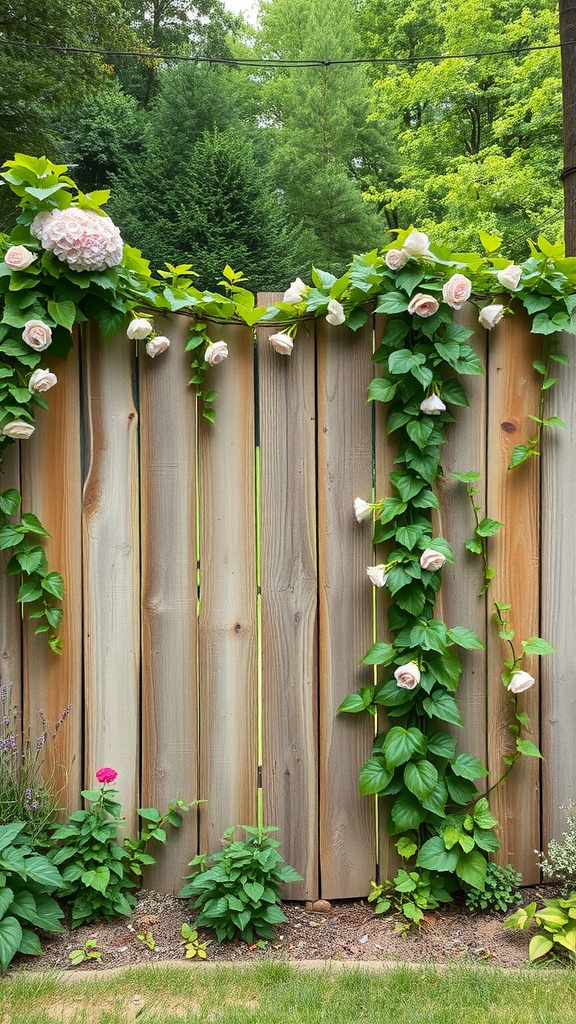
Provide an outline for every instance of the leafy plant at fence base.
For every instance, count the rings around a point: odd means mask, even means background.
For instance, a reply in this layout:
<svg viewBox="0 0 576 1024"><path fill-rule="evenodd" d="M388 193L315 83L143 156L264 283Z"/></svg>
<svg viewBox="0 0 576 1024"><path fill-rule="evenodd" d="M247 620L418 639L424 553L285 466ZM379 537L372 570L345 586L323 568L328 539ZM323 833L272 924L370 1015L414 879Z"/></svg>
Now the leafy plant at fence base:
<svg viewBox="0 0 576 1024"><path fill-rule="evenodd" d="M211 944L211 940L200 941L198 931L186 923L183 923L181 928L182 942L185 949L186 959L191 959L195 957L199 959L207 959L207 947Z"/></svg>
<svg viewBox="0 0 576 1024"><path fill-rule="evenodd" d="M436 871L430 871L426 869L410 871L402 868L393 880L386 879L380 884L372 882L368 901L375 904L375 914L383 914L392 910L402 915L403 919L396 923L395 929L404 937L412 927L419 927L426 922L425 912L436 908L442 903L449 903L457 884L450 878L441 875ZM403 836L395 845L401 857L405 860L412 858L417 851L417 845Z"/></svg>
<svg viewBox="0 0 576 1024"><path fill-rule="evenodd" d="M576 963L576 892L572 892L567 898L544 900L544 906L537 910L537 903L533 902L524 908L520 908L505 922L505 926L521 930L528 930L535 924L537 928L536 934L530 939L529 954L530 961L539 960L546 957L564 960L568 959L571 963Z"/></svg>
<svg viewBox="0 0 576 1024"><path fill-rule="evenodd" d="M202 801L193 801L188 804L178 799L171 802L163 815L155 808L139 808L137 812L139 816L146 823L135 840L127 836L124 840L124 848L128 855L128 866L131 873L141 880L144 867L152 865L156 862L156 858L147 852L150 839L165 845L167 841L167 835L165 827L168 824L175 828L181 827L182 821L182 814Z"/></svg>
<svg viewBox="0 0 576 1024"><path fill-rule="evenodd" d="M88 938L82 947L72 950L68 956L73 966L77 966L84 962L91 960L101 961L102 953L97 948L97 940Z"/></svg>
<svg viewBox="0 0 576 1024"><path fill-rule="evenodd" d="M521 874L514 869L510 864L505 867L490 861L487 868L483 890L464 885L464 890L466 894L466 907L473 913L486 910L494 910L505 912L520 901L521 894L518 888L521 883Z"/></svg>
<svg viewBox="0 0 576 1024"><path fill-rule="evenodd" d="M64 931L61 921L64 915L54 895L59 897L63 888L63 881L58 870L44 855L32 850L28 844L23 821L0 825L0 961L2 972L6 970L16 953L43 955L37 931Z"/></svg>
<svg viewBox="0 0 576 1024"><path fill-rule="evenodd" d="M280 906L280 884L301 880L301 876L291 867L285 864L279 852L280 843L270 835L278 829L271 827L258 827L240 826L247 835L247 839L233 839L237 825L226 831L223 838L224 848L206 858L204 854L196 857L189 864L198 869L189 876L190 880L177 895L181 898L191 898L192 907L201 910L195 922L198 927L213 927L219 942L232 939L239 934L244 941L252 942L255 937L269 939L273 937L273 926L287 920Z"/></svg>
<svg viewBox="0 0 576 1024"><path fill-rule="evenodd" d="M540 868L545 876L557 879L563 882L566 890L576 887L576 805L571 802L566 809L567 826L560 840L553 839L549 842L546 855L540 853L539 858Z"/></svg>

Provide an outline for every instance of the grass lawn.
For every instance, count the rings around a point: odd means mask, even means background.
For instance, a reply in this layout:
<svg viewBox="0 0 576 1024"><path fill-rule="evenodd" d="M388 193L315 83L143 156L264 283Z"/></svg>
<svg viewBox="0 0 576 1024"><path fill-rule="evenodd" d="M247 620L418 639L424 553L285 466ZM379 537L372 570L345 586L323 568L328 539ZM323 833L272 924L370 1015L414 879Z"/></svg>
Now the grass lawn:
<svg viewBox="0 0 576 1024"><path fill-rule="evenodd" d="M146 1024L326 1024L499 1024L568 1024L576 1021L576 971L529 968L507 973L485 965L436 969L432 967L391 968L374 971L352 968L328 967L310 971L276 963L241 968L194 964L184 967L149 967L128 969L118 974L78 981L57 975L20 973L3 980L0 986L0 1024L119 1024L136 1021Z"/></svg>

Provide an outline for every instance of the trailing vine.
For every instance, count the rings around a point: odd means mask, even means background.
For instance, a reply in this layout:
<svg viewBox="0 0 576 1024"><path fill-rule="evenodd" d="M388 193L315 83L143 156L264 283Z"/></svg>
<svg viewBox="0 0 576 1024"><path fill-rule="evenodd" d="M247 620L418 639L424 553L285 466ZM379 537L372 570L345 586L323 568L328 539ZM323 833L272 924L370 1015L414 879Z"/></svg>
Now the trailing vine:
<svg viewBox="0 0 576 1024"><path fill-rule="evenodd" d="M83 194L67 174L67 167L18 153L0 175L19 199L20 211L14 231L0 242L0 302L0 461L7 445L32 435L36 406L47 407L43 395L58 382L48 367L40 367L46 349L65 357L77 323L96 321L104 338L124 329L130 339L145 341L148 355L156 359L170 346L170 338L156 333L152 317L180 312L191 318L186 345L191 357L191 382L204 416L213 421L216 390L205 390L205 371L229 358L228 343L209 338L210 323L268 324L278 328L269 341L281 356L290 357L299 323L318 317L356 332L376 313L387 316L381 342L373 357L379 371L368 388L368 400L387 404L387 433L395 436L397 451L388 494L377 503L356 498L356 519L374 521L374 544L386 546L382 563L367 568L371 582L389 592L388 638L374 643L361 662L381 670L379 680L344 699L339 711L376 713L383 706L392 724L375 739L373 755L360 770L360 792L391 797L389 830L405 859L414 859L416 871L446 875L450 881L482 888L489 856L498 848L494 818L477 784L488 772L475 756L456 752L456 741L443 725L462 725L457 696L462 664L457 650L482 648L480 638L463 624L448 624L434 616L444 563L455 559L447 539L434 535L432 521L446 428L469 401L461 378L485 372L469 340L472 330L455 322L455 312L470 300L479 304L479 323L488 331L522 306L532 318L532 333L544 336L543 358L533 364L542 386L534 436L513 450L510 469L540 454L542 430L565 426L557 417L546 417L546 396L556 382L552 367L568 360L557 348L556 331L576 332L576 261L542 238L530 243L530 257L517 266L499 254L500 239L481 232L484 253L452 253L412 227L397 232L395 243L355 257L340 278L314 267L310 286L298 277L274 305L259 308L241 273L226 266L218 293L196 289L192 266L167 264L154 275L138 250L126 245L102 208L110 195L107 190ZM63 580L49 569L38 538L46 532L31 512L15 521L20 495L10 488L0 495L0 549L11 552L7 570L21 576L19 600L57 651ZM512 648L502 678L514 702L515 749L505 775L520 754L539 756L537 749L521 732L530 722L517 706L518 694L535 682L521 667L523 655L550 653L550 645L536 637L523 642L520 656L504 614L508 606L495 602L500 636ZM483 515L475 501L477 473L454 474L467 486L476 525L466 547L483 558L483 594L495 575L488 562L488 541L503 525ZM436 885L428 873L422 886Z"/></svg>

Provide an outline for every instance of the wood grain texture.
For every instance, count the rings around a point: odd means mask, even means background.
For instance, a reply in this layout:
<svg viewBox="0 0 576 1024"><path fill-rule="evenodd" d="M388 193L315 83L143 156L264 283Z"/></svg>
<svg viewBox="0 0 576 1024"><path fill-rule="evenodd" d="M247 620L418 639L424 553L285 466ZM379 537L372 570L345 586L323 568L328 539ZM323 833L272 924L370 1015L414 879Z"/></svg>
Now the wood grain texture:
<svg viewBox="0 0 576 1024"><path fill-rule="evenodd" d="M493 540L493 564L499 574L491 590L492 598L512 605L511 622L515 631L515 645L520 648L520 641L539 634L539 460L535 458L511 471L508 467L514 446L533 434L533 425L527 416L538 412L540 379L532 368L533 361L541 355L541 340L529 333L528 317L516 309L516 315L507 317L490 333L489 348L488 487L487 497L488 515L503 522L505 526ZM539 876L534 851L540 844L540 766L537 758L521 757L506 781L491 794L491 808L500 822L498 833L502 845L497 857L502 864L512 863L522 873L524 885L537 881ZM500 679L503 658L509 655L492 622L488 631L487 654L488 676L488 766L492 785L505 769L501 757L515 748L507 726L513 720L514 706ZM537 686L519 696L518 706L529 714L532 724L532 740L539 742L539 690ZM525 659L523 668L537 676L536 658Z"/></svg>
<svg viewBox="0 0 576 1024"><path fill-rule="evenodd" d="M545 851L551 838L561 839L566 827L566 808L576 797L574 781L576 777L576 692L574 686L574 666L576 662L576 631L574 627L574 581L576 577L575 515L576 499L574 470L576 451L576 399L573 358L571 367L554 366L554 374L560 381L550 390L547 414L559 416L568 426L567 430L557 429L544 432L542 501L542 634L556 649L556 653L541 660L540 672L542 753L545 759L542 766L543 782L543 826L542 847ZM572 354L573 336L560 335L560 350Z"/></svg>
<svg viewBox="0 0 576 1024"><path fill-rule="evenodd" d="M446 562L442 570L442 585L438 601L438 614L449 627L461 625L474 630L486 644L486 597L478 597L483 582L481 558L465 550L465 542L474 533L475 521L466 486L452 477L453 472L466 473L473 470L480 473L475 504L481 506L480 518L486 516L486 444L487 388L486 376L462 377L471 407L449 406L457 421L446 430L447 443L442 450L443 476L437 480L436 491L441 510L434 516L434 531L446 538L452 547L456 560L454 566ZM487 760L487 739L486 735L487 697L486 651L468 651L456 648L464 668L457 694L464 728L448 728L457 738L459 751L473 753L485 765ZM487 332L478 325L478 307L468 304L455 315L456 322L474 331L468 341L486 366ZM477 781L478 788L485 788L482 780ZM493 544L489 541L489 554Z"/></svg>
<svg viewBox="0 0 576 1024"><path fill-rule="evenodd" d="M33 735L38 735L41 711L45 716L51 733L66 708L71 708L65 723L57 733L57 744L47 743L46 771L54 771L55 789L63 791L58 803L70 811L77 810L81 802L82 774L83 664L81 607L82 599L81 510L82 506L79 359L78 338L66 359L50 358L49 367L57 375L58 383L46 396L51 410L37 412L35 433L22 449L23 510L34 512L51 535L44 544L50 570L61 572L65 585L64 613L59 631L63 644L62 653L56 656L47 645L46 634L34 635L36 620L26 621L24 633L24 699L25 721L30 724Z"/></svg>
<svg viewBox="0 0 576 1024"><path fill-rule="evenodd" d="M200 810L202 851L218 850L224 830L234 825L255 824L257 777L257 673L255 500L253 337L249 328L228 326L213 328L212 339L227 341L230 358L207 373L206 384L220 393L215 403L216 424L201 420L199 426L201 520L200 573L199 666L201 683L200 716L201 755L200 764L200 797L208 801Z"/></svg>
<svg viewBox="0 0 576 1024"><path fill-rule="evenodd" d="M135 344L128 341L124 332L102 343L94 326L90 326L83 347L86 353L84 411L86 421L87 465L83 501L84 623L85 635L85 778L87 784L94 785L94 773L102 764L115 768L128 833L135 833L139 790L140 644L140 548L137 439L138 419L132 392L133 363Z"/></svg>
<svg viewBox="0 0 576 1024"><path fill-rule="evenodd" d="M189 320L182 316L154 323L157 331L172 338L172 347L153 360L142 352L138 362L140 389L140 461L142 546L142 805L164 811L176 797L189 803L198 797L198 726L196 536L196 400L188 384L190 356L184 350ZM156 864L145 873L146 884L158 891L179 891L188 864L197 850L197 814L194 808L183 816L183 826L176 831L168 825L169 841L165 847L155 846Z"/></svg>
<svg viewBox="0 0 576 1024"><path fill-rule="evenodd" d="M0 685L12 685L12 694L14 702L22 709L22 623L20 607L17 603L17 598L20 581L18 577L5 575L5 568L11 556L11 551L1 551L0 556ZM4 491L13 488L20 491L20 443L15 443L8 446L3 452L2 472L0 476L0 490Z"/></svg>
<svg viewBox="0 0 576 1024"><path fill-rule="evenodd" d="M261 512L261 603L262 639L263 796L264 820L279 827L283 858L304 876L302 883L289 883L284 894L291 899L316 899L319 895L318 862L318 683L317 660L317 601L315 407L315 349L313 328L300 330L290 359L277 355L268 339L273 329L259 329ZM262 300L271 305L274 296L264 296Z"/></svg>
<svg viewBox="0 0 576 1024"><path fill-rule="evenodd" d="M351 336L345 328L335 329L320 320L317 325L318 363L318 530L320 606L319 632L320 644L319 674L320 686L320 826L321 894L325 899L364 896L375 873L375 840L373 803L358 794L358 770L371 753L374 726L368 716L336 715L338 706L348 693L372 682L372 668L357 664L372 642L372 589L365 574L372 557L371 534L355 521L353 499L370 492L372 478L371 407L365 403L366 389L371 379L372 329L370 325Z"/></svg>

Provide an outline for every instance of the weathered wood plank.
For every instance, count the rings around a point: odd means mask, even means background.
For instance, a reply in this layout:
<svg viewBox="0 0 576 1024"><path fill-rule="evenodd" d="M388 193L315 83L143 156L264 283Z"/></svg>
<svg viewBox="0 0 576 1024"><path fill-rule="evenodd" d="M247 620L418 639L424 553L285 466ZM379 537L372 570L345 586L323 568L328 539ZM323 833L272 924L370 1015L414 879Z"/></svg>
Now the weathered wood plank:
<svg viewBox="0 0 576 1024"><path fill-rule="evenodd" d="M560 380L550 391L547 415L557 415L567 424L568 430L544 431L542 526L542 634L556 649L556 654L542 658L540 672L541 682L543 777L543 847L545 851L551 838L561 839L566 827L566 806L575 799L576 747L574 740L576 725L576 694L574 686L574 666L576 662L576 631L574 627L574 581L576 577L576 554L574 518L576 499L574 464L576 429L576 392L574 386L574 365L568 367L554 365L554 374ZM560 335L560 350L572 352L573 336Z"/></svg>
<svg viewBox="0 0 576 1024"><path fill-rule="evenodd" d="M345 328L333 329L323 321L317 323L318 367L318 519L320 611L319 629L320 647L319 671L320 687L320 843L322 896L329 899L365 895L375 872L375 843L373 803L358 794L358 770L372 751L373 722L335 713L346 694L372 682L372 669L357 664L372 642L372 590L365 573L373 554L370 531L359 528L354 517L353 499L370 491L372 476L372 411L364 399L371 376L372 331L371 324L353 336Z"/></svg>
<svg viewBox="0 0 576 1024"><path fill-rule="evenodd" d="M79 349L76 343L65 360L54 357L49 359L50 369L57 375L58 383L47 395L50 410L37 412L35 434L22 448L22 476L23 508L34 512L51 535L44 544L50 569L60 571L65 583L64 613L59 632L63 642L62 655L55 655L48 646L45 634L34 636L36 620L28 621L24 633L24 697L25 719L36 736L42 711L52 733L65 708L71 708L66 722L58 732L57 744L47 743L46 771L53 771L55 788L62 791L59 803L70 811L79 808L82 783L82 729L83 707L82 682L82 584L81 517L82 489L81 478Z"/></svg>
<svg viewBox="0 0 576 1024"><path fill-rule="evenodd" d="M482 559L464 549L465 541L473 535L475 524L474 515L465 485L453 478L452 473L479 472L478 493L473 501L482 508L481 517L486 514L486 433L487 397L486 376L467 376L463 380L471 407L450 407L456 418L456 423L447 427L447 443L442 450L443 476L438 479L436 491L441 507L434 519L435 529L451 543L456 561L454 567L447 561L442 570L442 588L439 594L438 608L440 617L450 626L463 625L474 630L486 644L486 597L478 597L482 584ZM486 654L485 650L469 651L456 649L464 667L457 695L464 727L452 729L458 740L458 750L473 753L485 765L487 758L486 717L487 713L486 674ZM478 324L478 307L468 304L455 315L455 321L475 331L468 341L486 366L487 333ZM478 780L479 789L484 784Z"/></svg>
<svg viewBox="0 0 576 1024"><path fill-rule="evenodd" d="M153 360L146 355L142 344L139 361L140 401L140 458L142 551L142 805L163 811L175 797L190 802L198 796L198 728L196 536L196 405L194 393L187 386L190 358L184 351L188 324L186 317L176 317L169 321L157 321L155 329L171 338L173 347ZM157 864L145 872L146 883L158 891L179 890L187 865L197 851L197 815L194 809L183 817L183 825L177 832L168 825L169 841L165 848L154 847Z"/></svg>
<svg viewBox="0 0 576 1024"><path fill-rule="evenodd" d="M493 541L493 564L499 574L491 590L491 598L513 605L510 613L517 649L521 641L539 633L539 459L533 459L510 472L508 468L513 448L532 434L533 428L526 416L538 413L539 379L531 365L541 353L541 340L530 334L527 316L517 309L515 317L507 317L491 332L489 341L488 480L487 499L488 515L506 524ZM491 806L500 823L498 832L502 845L497 858L504 864L511 862L522 874L525 885L539 878L534 851L540 845L540 775L538 758L521 757L506 781L491 794ZM509 655L491 622L487 639L488 689L488 762L491 786L505 769L501 757L515 748L507 727L514 715L513 700L501 683L502 660ZM518 704L531 717L533 741L539 741L539 685L519 696ZM525 660L524 669L537 676L536 658Z"/></svg>
<svg viewBox="0 0 576 1024"><path fill-rule="evenodd" d="M86 352L84 409L86 418L87 464L83 504L84 616L85 642L85 783L94 786L94 773L102 764L115 768L119 775L116 785L120 793L128 832L135 832L139 790L140 640L140 610L138 463L137 439L138 419L132 393L134 345L121 333L103 343L92 325L82 346Z"/></svg>
<svg viewBox="0 0 576 1024"><path fill-rule="evenodd" d="M279 826L283 857L303 875L303 882L287 885L285 896L295 899L314 899L318 897L318 733L317 608L315 411L315 350L313 330L300 329L290 359L277 354L267 338L275 330L262 328L259 332L261 511L261 575L263 770L262 774L264 822ZM260 297L260 303L272 304L274 295Z"/></svg>
<svg viewBox="0 0 576 1024"><path fill-rule="evenodd" d="M22 623L20 607L17 603L19 584L19 577L5 575L5 568L11 556L11 552L3 550L0 554L0 685L12 685L12 698L22 710ZM0 490L4 491L10 488L20 491L20 443L10 445L4 452L0 482Z"/></svg>
<svg viewBox="0 0 576 1024"><path fill-rule="evenodd" d="M201 688L200 713L200 796L208 801L200 810L202 850L218 850L223 832L233 825L256 824L257 757L257 692L254 395L252 331L241 326L213 327L212 339L227 341L230 359L207 373L207 386L220 392L215 404L217 421L213 425L202 419L199 424L199 474L201 503L199 657Z"/></svg>

